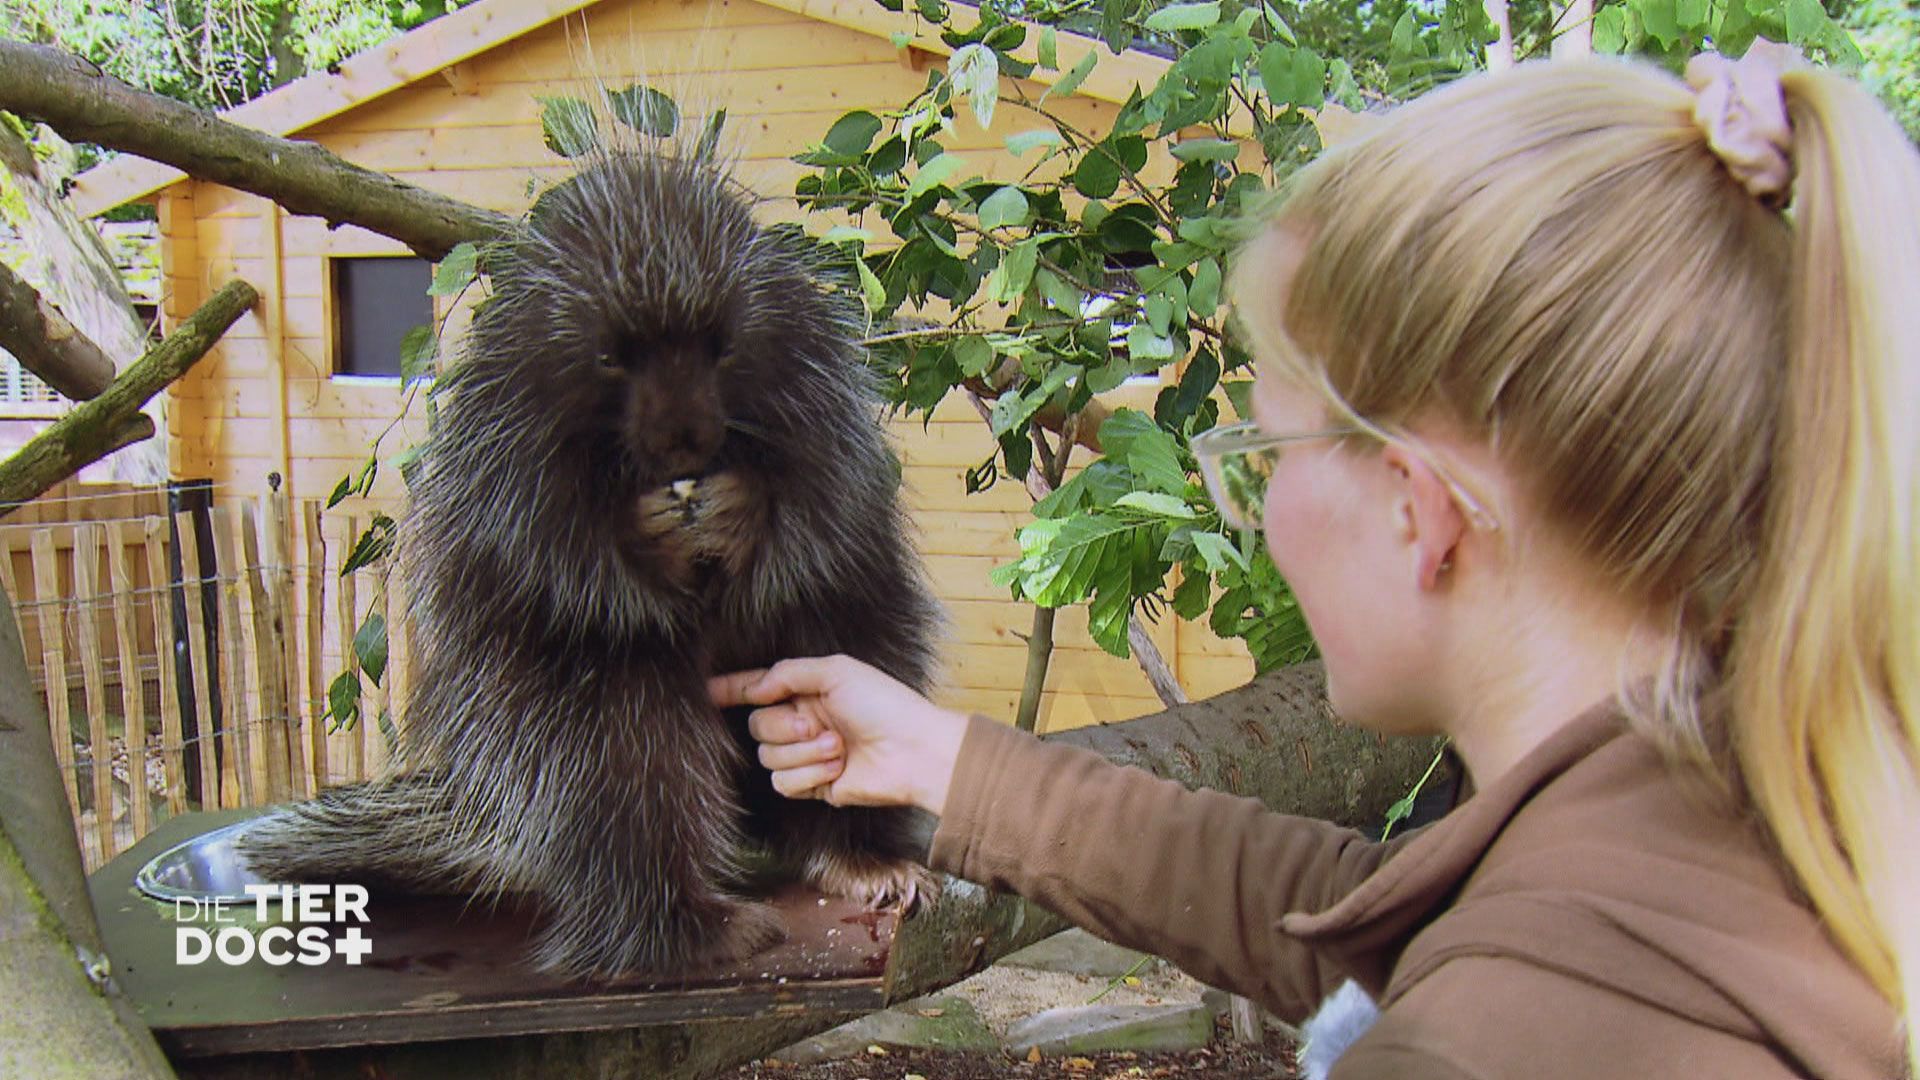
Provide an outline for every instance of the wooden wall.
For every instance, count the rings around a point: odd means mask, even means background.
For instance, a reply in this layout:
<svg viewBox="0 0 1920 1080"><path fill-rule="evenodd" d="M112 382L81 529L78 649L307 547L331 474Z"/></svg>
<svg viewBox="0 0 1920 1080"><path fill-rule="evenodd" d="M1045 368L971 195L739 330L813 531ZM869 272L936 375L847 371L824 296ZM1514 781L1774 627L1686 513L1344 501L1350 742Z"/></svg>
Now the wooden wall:
<svg viewBox="0 0 1920 1080"><path fill-rule="evenodd" d="M926 83L927 54L898 50L887 40L746 0L609 0L300 132L350 160L480 205L517 213L530 201L530 189L564 177L569 168L543 145L537 97L584 92L583 72L617 88L644 74L695 111L724 106L739 176L766 196L789 196L802 168L789 160L851 108L896 108ZM170 455L175 476L211 478L227 496L255 496L278 471L295 499L324 497L402 411L394 382L333 379L326 257L406 253L391 239L282 212L263 199L203 182L177 184L160 197L168 319L177 320L234 275L252 281L264 299L173 392ZM1019 485L1004 482L987 494L966 497L961 475L992 452L986 425L964 401L942 406L924 432L918 420L894 425L929 567L953 618L944 701L1007 718L1016 702L1031 611L988 583L988 570L1018 553L1013 534L1030 502ZM1084 610L1063 611L1042 725L1049 729L1127 718L1160 708L1137 665L1101 653L1086 635ZM1253 669L1243 649L1171 618L1153 632L1191 696L1207 696L1244 683ZM982 174L1018 178L1028 167L1001 149L1006 135L1038 126L1035 117L1003 103L992 131L982 131L965 109L949 145ZM1116 109L1109 103L1078 97L1056 104L1082 130L1103 131ZM388 455L426 434L418 401L382 446ZM374 495L386 503L401 497L398 476L383 476ZM795 217L791 198L767 204L768 217ZM1155 386L1120 391L1149 406ZM459 312L447 337L457 341Z"/></svg>

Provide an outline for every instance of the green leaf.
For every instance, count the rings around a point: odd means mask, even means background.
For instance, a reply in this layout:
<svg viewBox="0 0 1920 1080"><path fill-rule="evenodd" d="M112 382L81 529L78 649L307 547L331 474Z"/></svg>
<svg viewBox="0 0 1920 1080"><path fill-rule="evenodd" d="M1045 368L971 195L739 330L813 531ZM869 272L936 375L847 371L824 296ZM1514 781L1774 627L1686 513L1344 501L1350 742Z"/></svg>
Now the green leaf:
<svg viewBox="0 0 1920 1080"><path fill-rule="evenodd" d="M1124 462L1142 490L1155 490L1183 496L1187 488L1186 475L1180 464L1178 451L1172 436L1158 426L1151 417L1132 409L1119 409L1101 426L1100 439L1107 456Z"/></svg>
<svg viewBox="0 0 1920 1080"><path fill-rule="evenodd" d="M430 377L434 374L434 364L437 353L437 340L432 327L428 325L420 325L409 329L403 337L400 347L400 372L403 385L408 385L420 379Z"/></svg>
<svg viewBox="0 0 1920 1080"><path fill-rule="evenodd" d="M396 527L393 519L384 514L376 514L365 531L358 539L339 572L344 577L382 558L392 550L396 534Z"/></svg>
<svg viewBox="0 0 1920 1080"><path fill-rule="evenodd" d="M1337 58L1330 62L1329 68L1331 85L1329 91L1329 96L1347 108L1356 111L1360 110L1364 105L1350 65L1346 60Z"/></svg>
<svg viewBox="0 0 1920 1080"><path fill-rule="evenodd" d="M387 624L384 616L378 613L370 613L353 637L352 648L362 670L376 686L380 684L386 669L389 645Z"/></svg>
<svg viewBox="0 0 1920 1080"><path fill-rule="evenodd" d="M1144 309L1147 319L1147 324L1155 336L1164 337L1168 335L1173 314L1173 303L1165 294L1156 293L1147 297L1144 304Z"/></svg>
<svg viewBox="0 0 1920 1080"><path fill-rule="evenodd" d="M1419 23L1413 10L1409 7L1396 22L1390 36L1390 61L1398 63L1413 57L1419 27Z"/></svg>
<svg viewBox="0 0 1920 1080"><path fill-rule="evenodd" d="M350 670L342 673L333 680L328 690L329 714L332 718L331 731L353 726L359 715L359 699L362 687L358 673Z"/></svg>
<svg viewBox="0 0 1920 1080"><path fill-rule="evenodd" d="M1643 26L1648 34L1658 41L1662 49L1671 49L1682 34L1678 24L1676 0L1638 0L1637 6ZM1810 0L1817 5L1818 0Z"/></svg>
<svg viewBox="0 0 1920 1080"><path fill-rule="evenodd" d="M1233 566L1244 572L1249 569L1248 561L1235 544L1222 534L1215 532L1195 532L1190 537L1195 549L1209 570L1216 574Z"/></svg>
<svg viewBox="0 0 1920 1080"><path fill-rule="evenodd" d="M1073 94L1093 71L1097 62L1097 54L1090 50L1064 77L1050 86L1040 99L1041 104L1055 97L1065 98Z"/></svg>
<svg viewBox="0 0 1920 1080"><path fill-rule="evenodd" d="M861 285L863 305L869 315L876 315L886 308L887 294L885 286L863 260L856 260L856 266Z"/></svg>
<svg viewBox="0 0 1920 1080"><path fill-rule="evenodd" d="M561 156L571 158L583 155L599 145L600 137L597 120L590 106L581 99L569 97L539 98L542 107L541 120L544 140L548 148Z"/></svg>
<svg viewBox="0 0 1920 1080"><path fill-rule="evenodd" d="M663 138L671 137L677 132L680 121L680 109L668 95L656 89L642 85L635 85L624 89L608 92L610 111L616 120L644 135Z"/></svg>
<svg viewBox="0 0 1920 1080"><path fill-rule="evenodd" d="M1192 520L1198 515L1181 497L1161 492L1135 491L1121 497L1114 505L1142 511L1155 516L1180 520Z"/></svg>
<svg viewBox="0 0 1920 1080"><path fill-rule="evenodd" d="M1038 238L1029 238L1010 248L987 280L988 298L999 303L1014 303L1024 294L1033 277L1038 258Z"/></svg>
<svg viewBox="0 0 1920 1080"><path fill-rule="evenodd" d="M1142 322L1134 324L1129 332L1126 341L1129 356L1135 363L1135 370L1143 372L1152 370L1175 355L1174 344L1170 337L1156 333L1150 324Z"/></svg>
<svg viewBox="0 0 1920 1080"><path fill-rule="evenodd" d="M1096 148L1087 152L1081 160L1072 177L1075 188L1083 195L1091 199L1104 199L1112 196L1118 188L1121 176L1120 166L1102 149Z"/></svg>
<svg viewBox="0 0 1920 1080"><path fill-rule="evenodd" d="M718 147L719 139L727 118L727 109L721 108L710 114L704 126L694 153L694 160L699 161L708 161L714 157Z"/></svg>
<svg viewBox="0 0 1920 1080"><path fill-rule="evenodd" d="M981 228L987 230L1003 227L1018 227L1026 224L1030 216L1028 200L1017 186L1009 185L1000 188L979 205L978 222Z"/></svg>
<svg viewBox="0 0 1920 1080"><path fill-rule="evenodd" d="M1190 310L1200 318L1210 318L1217 312L1222 275L1219 263L1210 257L1195 265L1193 281L1189 288L1188 299Z"/></svg>
<svg viewBox="0 0 1920 1080"><path fill-rule="evenodd" d="M914 35L910 32L897 30L890 33L889 38L896 49L904 49L912 42Z"/></svg>
<svg viewBox="0 0 1920 1080"><path fill-rule="evenodd" d="M996 53L986 45L976 43L963 46L951 56L948 66L949 78L956 92L968 98L980 127L986 129L991 127L998 98L999 63Z"/></svg>
<svg viewBox="0 0 1920 1080"><path fill-rule="evenodd" d="M820 237L822 243L837 245L858 242L862 244L872 241L872 234L868 230L848 225L835 225Z"/></svg>
<svg viewBox="0 0 1920 1080"><path fill-rule="evenodd" d="M1262 3L1263 10L1266 21L1275 34L1288 44L1297 44L1297 37L1290 26L1270 4Z"/></svg>
<svg viewBox="0 0 1920 1080"><path fill-rule="evenodd" d="M417 476L418 462L428 446L424 441L409 445L392 459L392 465L400 471L404 483L411 489Z"/></svg>
<svg viewBox="0 0 1920 1080"><path fill-rule="evenodd" d="M905 198L909 201L940 185L959 171L963 167L964 161L957 156L943 151L922 165L907 188Z"/></svg>
<svg viewBox="0 0 1920 1080"><path fill-rule="evenodd" d="M1196 352L1182 376L1175 395L1173 408L1175 415L1170 422L1177 426L1197 412L1218 384L1221 369L1214 352L1209 348L1203 347Z"/></svg>
<svg viewBox="0 0 1920 1080"><path fill-rule="evenodd" d="M1253 419L1251 397L1253 384L1251 380L1241 379L1221 383L1221 389L1227 397L1235 412L1237 418L1243 421Z"/></svg>
<svg viewBox="0 0 1920 1080"><path fill-rule="evenodd" d="M858 156L865 153L882 128L882 121L872 113L865 111L854 111L843 116L832 125L823 142L830 151L850 156Z"/></svg>
<svg viewBox="0 0 1920 1080"><path fill-rule="evenodd" d="M1022 560L1029 567L1022 577L1022 590L1030 600L1042 606L1056 607L1081 601L1091 593L1095 577L1103 563L1122 548L1116 541L1139 526L1105 515L1089 514L1083 516L1036 523L1021 531L1024 549L1028 530L1040 525L1052 525L1054 534L1041 552Z"/></svg>
<svg viewBox="0 0 1920 1080"><path fill-rule="evenodd" d="M1620 7L1606 7L1596 14L1593 22L1592 41L1595 51L1604 54L1619 54L1625 51L1626 43L1626 18L1625 9ZM1740 7L1739 0L1735 0L1733 7Z"/></svg>
<svg viewBox="0 0 1920 1080"><path fill-rule="evenodd" d="M984 336L968 336L960 339L954 343L953 352L954 358L963 374L970 377L983 375L992 368L997 355L992 345Z"/></svg>
<svg viewBox="0 0 1920 1080"><path fill-rule="evenodd" d="M1172 144L1168 149L1174 158L1183 161L1199 160L1221 162L1236 160L1240 148L1238 142L1211 138L1195 138Z"/></svg>
<svg viewBox="0 0 1920 1080"><path fill-rule="evenodd" d="M1058 70L1057 45L1056 29L1052 26L1046 26L1042 30L1037 49L1037 58L1039 66L1051 70Z"/></svg>
<svg viewBox="0 0 1920 1080"><path fill-rule="evenodd" d="M1191 620L1204 613L1211 598L1211 580L1210 574L1188 570L1183 572L1182 579L1173 596L1172 605L1175 614L1184 619Z"/></svg>
<svg viewBox="0 0 1920 1080"><path fill-rule="evenodd" d="M1039 129L1017 133L1006 138L1005 145L1008 152L1018 157L1037 147L1046 147L1051 148L1063 145L1063 139L1059 132L1049 129Z"/></svg>
<svg viewBox="0 0 1920 1080"><path fill-rule="evenodd" d="M1175 31L1205 29L1219 22L1221 4L1216 0L1207 2L1171 4L1156 11L1146 19L1143 25L1148 30L1160 33L1167 33Z"/></svg>
<svg viewBox="0 0 1920 1080"><path fill-rule="evenodd" d="M436 266L428 294L432 296L449 296L461 293L474 279L477 267L477 246L471 242L462 242L454 247Z"/></svg>
<svg viewBox="0 0 1920 1080"><path fill-rule="evenodd" d="M353 494L354 485L352 475L342 477L331 493L326 504L325 508L330 510Z"/></svg>

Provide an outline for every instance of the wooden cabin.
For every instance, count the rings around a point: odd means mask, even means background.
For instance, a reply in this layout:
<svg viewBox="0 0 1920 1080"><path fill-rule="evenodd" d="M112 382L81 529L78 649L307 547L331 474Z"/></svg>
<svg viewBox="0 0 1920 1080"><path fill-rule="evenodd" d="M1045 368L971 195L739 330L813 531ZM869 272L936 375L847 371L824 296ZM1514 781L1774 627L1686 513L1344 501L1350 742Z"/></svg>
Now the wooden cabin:
<svg viewBox="0 0 1920 1080"><path fill-rule="evenodd" d="M739 177L768 197L790 196L802 167L790 161L852 108L880 112L906 103L950 50L921 20L862 0L480 0L388 43L232 110L227 118L276 134L316 141L351 161L485 207L515 214L571 167L543 144L539 97L583 93L583 76L615 87L643 77L687 101L725 109ZM287 213L263 198L188 178L168 167L128 157L80 177L74 197L88 215L133 200L156 202L163 240L164 317L169 329L232 277L251 281L263 299L170 394L168 449L173 477L211 481L217 500L263 494L275 473L295 502L318 501L365 461L376 437L386 457L426 434L421 396L408 407L394 367L398 329L448 315L450 348L462 323L459 311L432 310L425 291L431 268L388 237ZM969 497L961 476L994 452L987 426L965 400L949 400L924 428L918 419L894 425L925 559L952 620L941 699L952 706L1010 719L1017 702L1032 611L988 580L989 570L1018 554L1013 531L1028 518L1029 495L1015 482ZM1135 663L1102 653L1086 635L1084 609L1063 611L1040 724L1046 730L1130 718L1162 707ZM1099 47L1100 62L1076 95L1056 104L1084 130L1102 131L1136 83L1150 88L1167 62L1144 54L1111 55L1095 42L1060 35L1062 69ZM1201 698L1244 683L1253 670L1243 648L1169 616L1151 632L1189 695ZM983 175L1015 178L1027 168L1003 149L1006 135L1039 125L1004 103L987 131L963 108L953 148ZM396 469L384 469L372 497L392 508L404 495ZM1150 407L1157 385L1121 387L1112 402ZM315 538L341 543L337 525L320 535L292 540L296 560ZM367 514L373 507L356 498L327 517ZM796 217L793 201L775 199L768 213ZM329 630L327 652L338 656L337 631Z"/></svg>

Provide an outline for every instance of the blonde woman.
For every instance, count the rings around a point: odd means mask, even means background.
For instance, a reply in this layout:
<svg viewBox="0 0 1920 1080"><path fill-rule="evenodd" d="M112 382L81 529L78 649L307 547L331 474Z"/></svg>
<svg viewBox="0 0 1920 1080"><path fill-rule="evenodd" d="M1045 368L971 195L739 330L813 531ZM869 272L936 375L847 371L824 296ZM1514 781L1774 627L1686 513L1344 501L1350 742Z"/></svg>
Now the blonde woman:
<svg viewBox="0 0 1920 1080"><path fill-rule="evenodd" d="M1478 794L1435 826L1385 844L1217 793L1195 792L931 704L847 658L795 661L714 681L716 700L757 705L750 725L779 791L843 804L914 803L940 816L932 866L1040 901L1103 936L1156 952L1295 1021L1349 977L1380 1002L1380 1018L1334 1065L1333 1077L1895 1076L1911 1067L1920 975L1920 417L1920 160L1876 103L1856 86L1762 45L1738 63L1702 57L1684 81L1625 62L1541 65L1465 80L1406 106L1303 172L1236 270L1233 298L1258 360L1257 423L1196 439L1195 451L1228 520L1259 527L1321 645L1332 702L1345 721L1383 732L1450 735L1475 779Z"/></svg>

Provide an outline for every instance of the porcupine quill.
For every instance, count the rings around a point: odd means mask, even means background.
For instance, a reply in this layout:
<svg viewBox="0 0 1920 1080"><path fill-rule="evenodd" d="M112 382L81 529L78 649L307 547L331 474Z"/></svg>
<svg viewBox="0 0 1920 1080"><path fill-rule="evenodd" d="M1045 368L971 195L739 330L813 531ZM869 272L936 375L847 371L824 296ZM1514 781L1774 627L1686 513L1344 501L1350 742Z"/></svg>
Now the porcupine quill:
<svg viewBox="0 0 1920 1080"><path fill-rule="evenodd" d="M750 837L823 890L879 905L910 901L931 882L908 858L925 847L924 825L900 810L840 809L779 798L753 760L742 716L724 717L708 703L705 678L792 657L847 652L924 691L932 679L938 610L910 541L874 392L861 359L857 309L824 287L818 265L793 239L760 226L725 169L705 156L632 146L597 151L578 175L542 195L525 224L486 254L493 294L472 323L460 361L441 377L439 417L412 488L400 546L420 654L393 774L282 809L248 832L240 847L252 869L274 881L349 881L490 899L516 893L538 905L534 966L564 977L600 980L641 973L673 973L747 956L783 935L777 915L741 892L741 854Z"/></svg>

